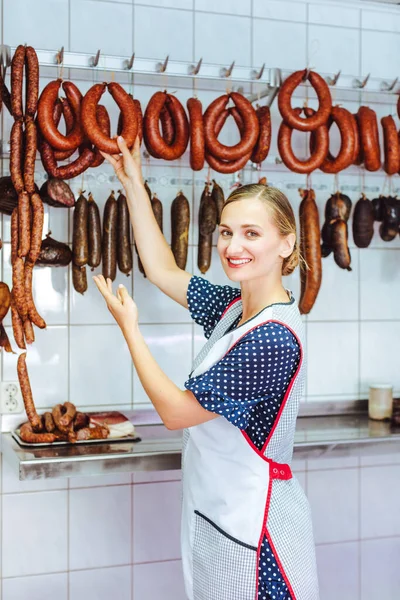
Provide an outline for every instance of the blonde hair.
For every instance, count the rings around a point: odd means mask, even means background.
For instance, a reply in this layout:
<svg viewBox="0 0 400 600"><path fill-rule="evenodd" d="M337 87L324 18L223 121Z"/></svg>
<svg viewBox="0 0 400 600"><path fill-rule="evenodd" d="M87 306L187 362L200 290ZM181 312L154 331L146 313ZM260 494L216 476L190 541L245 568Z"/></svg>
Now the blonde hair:
<svg viewBox="0 0 400 600"><path fill-rule="evenodd" d="M262 184L249 184L238 187L234 190L227 199L224 206L233 202L253 198L258 199L266 204L273 223L282 238L294 232L296 239L292 253L287 257L283 259L282 268L282 275L286 276L292 273L302 260L297 239L296 223L293 210L287 198L279 189Z"/></svg>

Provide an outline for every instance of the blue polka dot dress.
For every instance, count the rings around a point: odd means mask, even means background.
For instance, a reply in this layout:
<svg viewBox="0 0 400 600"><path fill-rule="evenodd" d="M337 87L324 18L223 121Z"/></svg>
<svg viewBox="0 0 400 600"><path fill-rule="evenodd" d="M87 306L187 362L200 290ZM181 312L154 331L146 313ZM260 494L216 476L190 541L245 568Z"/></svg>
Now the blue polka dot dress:
<svg viewBox="0 0 400 600"><path fill-rule="evenodd" d="M273 428L287 389L298 367L301 355L300 347L296 338L289 329L280 323L269 322L249 330L233 347L227 354L207 371L186 381L185 387L192 392L203 407L224 417L233 425L245 433L258 450L262 451ZM240 290L227 286L217 286L200 277L193 276L190 281L187 297L190 313L195 322L202 326L206 337L209 338L214 328L231 302L240 296ZM258 599L263 600L290 600L291 596L266 537L264 537L261 547L259 563ZM229 329L234 329L240 320L240 315Z"/></svg>

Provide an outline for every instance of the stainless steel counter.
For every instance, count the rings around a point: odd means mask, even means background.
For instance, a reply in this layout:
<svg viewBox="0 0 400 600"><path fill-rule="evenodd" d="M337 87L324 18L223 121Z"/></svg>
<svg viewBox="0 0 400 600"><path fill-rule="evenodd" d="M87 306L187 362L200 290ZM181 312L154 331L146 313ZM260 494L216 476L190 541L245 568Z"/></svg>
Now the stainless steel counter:
<svg viewBox="0 0 400 600"><path fill-rule="evenodd" d="M3 423L2 448L5 459L11 463L21 480L109 474L120 472L127 472L171 470L180 468L182 435L181 431L169 431L161 424L153 411L130 414L131 420L135 423L137 432L142 442L109 442L92 444L42 447L33 449L20 447L10 433L5 433ZM400 427L392 428L388 422L378 422L369 420L364 411L357 414L331 414L323 416L302 416L298 419L295 439L294 456L299 459L356 455L385 454L400 451ZM303 414L316 412L317 408L314 404L313 409L303 410ZM332 413L336 412L326 404L325 409Z"/></svg>

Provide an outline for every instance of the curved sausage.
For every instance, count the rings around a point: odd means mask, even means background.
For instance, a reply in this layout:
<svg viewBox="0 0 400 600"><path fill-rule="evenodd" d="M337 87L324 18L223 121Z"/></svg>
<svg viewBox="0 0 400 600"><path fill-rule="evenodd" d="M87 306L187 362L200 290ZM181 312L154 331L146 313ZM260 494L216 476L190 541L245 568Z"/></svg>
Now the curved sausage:
<svg viewBox="0 0 400 600"><path fill-rule="evenodd" d="M254 109L250 103L243 95L232 91L229 95L225 95L218 98L211 103L204 114L204 123L205 145L208 153L221 160L233 161L242 158L244 154L252 153L254 147L257 141L259 133L259 124L257 116ZM244 131L240 142L233 146L229 147L222 144L218 141L215 129L216 121L219 114L226 108L229 98L234 102L236 108L240 114L244 125Z"/></svg>
<svg viewBox="0 0 400 600"><path fill-rule="evenodd" d="M211 195L207 182L203 191L201 197L199 208L198 222L199 224L199 231L201 235L206 236L213 233L215 231L217 223L217 207L215 202Z"/></svg>
<svg viewBox="0 0 400 600"><path fill-rule="evenodd" d="M29 253L31 237L31 214L30 201L28 193L24 191L18 195L18 225L19 229L18 240L18 257L25 257Z"/></svg>
<svg viewBox="0 0 400 600"><path fill-rule="evenodd" d="M26 362L26 352L24 352L19 355L17 363L17 373L23 399L25 407L26 413L33 430L41 431L42 425L41 419L37 413L32 394Z"/></svg>
<svg viewBox="0 0 400 600"><path fill-rule="evenodd" d="M63 406L65 410L64 414L61 417L59 423L60 421L61 426L66 427L68 427L72 422L73 421L77 411L75 406L73 403L66 401Z"/></svg>
<svg viewBox="0 0 400 600"><path fill-rule="evenodd" d="M141 145L143 138L143 115L141 105L139 100L133 98L132 94L128 94L132 98L136 108L137 114L137 118L138 130L137 134ZM117 131L117 135L121 135L123 128L123 114L124 113L120 112L118 122Z"/></svg>
<svg viewBox="0 0 400 600"><path fill-rule="evenodd" d="M313 190L299 190L302 197L299 210L300 222L300 239L301 253L308 265L301 263L300 267L301 289L301 295L299 303L299 309L302 314L307 314L311 311L316 299L321 285L322 277L322 265L320 239L320 229L318 208L315 199L315 194Z"/></svg>
<svg viewBox="0 0 400 600"><path fill-rule="evenodd" d="M23 117L23 100L22 96L23 82L23 77L25 58L26 50L24 45L19 45L16 49L11 62L11 103L12 115L16 121L22 121Z"/></svg>
<svg viewBox="0 0 400 600"><path fill-rule="evenodd" d="M314 130L327 123L332 107L332 101L330 91L328 85L322 77L316 73L311 71L307 73L307 69L301 71L297 71L293 73L285 80L280 89L278 96L278 107L281 115L285 123L292 128L304 131L309 131ZM295 89L306 77L314 89L317 95L319 103L319 108L311 118L303 119L297 111L291 107L291 98Z"/></svg>
<svg viewBox="0 0 400 600"><path fill-rule="evenodd" d="M76 85L69 81L63 83L63 88L68 100L74 114L74 125L70 134L66 136L62 134L57 130L53 117L54 108L62 81L60 78L49 83L44 89L39 99L37 118L40 129L43 136L53 149L65 151L76 149L82 142L84 136L80 116L81 112L82 96Z"/></svg>
<svg viewBox="0 0 400 600"><path fill-rule="evenodd" d="M66 136L70 134L73 128L74 124L74 116L68 101L66 98L58 98L56 102L54 107L53 118L57 127L60 121L61 115L63 116L65 122ZM54 150L54 156L57 161L61 160L65 160L74 154L76 149L72 149L67 151Z"/></svg>
<svg viewBox="0 0 400 600"><path fill-rule="evenodd" d="M190 133L190 163L192 170L197 171L201 170L204 166L205 156L205 146L204 127L201 102L196 98L190 98L187 102L187 107L189 115Z"/></svg>
<svg viewBox="0 0 400 600"><path fill-rule="evenodd" d="M34 444L46 444L53 443L57 438L55 434L51 432L42 433L38 433L34 432L31 423L26 423L21 426L19 433L20 437L24 442Z"/></svg>
<svg viewBox="0 0 400 600"><path fill-rule="evenodd" d="M118 214L117 219L118 220L117 227L117 257L118 267L121 272L128 275L131 272L133 263L130 232L131 228L129 213L127 202L125 195L120 192L117 201L118 208L117 211Z"/></svg>
<svg viewBox="0 0 400 600"><path fill-rule="evenodd" d="M175 136L175 131L174 122L170 111L167 103L165 103L160 113L160 122L161 126L162 136L164 140L169 146L173 144Z"/></svg>
<svg viewBox="0 0 400 600"><path fill-rule="evenodd" d="M35 337L33 327L31 321L27 318L23 323L24 333L25 339L27 344L31 344L35 341Z"/></svg>
<svg viewBox="0 0 400 600"><path fill-rule="evenodd" d="M293 129L282 120L278 134L278 149L281 158L286 167L295 172L304 174L308 174L319 167L327 157L329 146L329 135L327 125L319 126L315 132L315 152L305 161L300 161L294 154L291 145L291 138ZM303 109L300 108L294 109L299 115Z"/></svg>
<svg viewBox="0 0 400 600"><path fill-rule="evenodd" d="M22 121L15 121L12 127L10 137L10 170L12 182L16 192L19 194L24 190L24 184L22 172L23 152L23 125Z"/></svg>
<svg viewBox="0 0 400 600"><path fill-rule="evenodd" d="M73 261L76 266L81 267L87 264L88 260L88 202L86 198L83 194L81 194L76 202L73 215L73 234L72 243Z"/></svg>
<svg viewBox="0 0 400 600"><path fill-rule="evenodd" d="M81 113L81 117L82 125L86 135L90 140L98 149L110 154L119 154L119 148L116 140L112 139L103 133L97 120L97 106L101 97L107 88L123 114L123 129L121 133L128 147L132 147L136 138L138 130L137 108L133 100L118 83L113 82L108 84L102 83L96 84L89 89L82 100Z"/></svg>
<svg viewBox="0 0 400 600"><path fill-rule="evenodd" d="M46 328L46 323L42 317L38 313L34 303L32 291L33 265L29 264L25 264L24 276L25 286L25 300L27 308L28 316L29 320L40 329Z"/></svg>
<svg viewBox="0 0 400 600"><path fill-rule="evenodd" d="M215 180L212 180L213 186L212 192L211 194L216 206L217 212L217 224L219 224L222 211L225 201L224 194L222 188L217 184Z"/></svg>
<svg viewBox="0 0 400 600"><path fill-rule="evenodd" d="M361 145L357 114L352 114L352 125L353 129L355 146L354 145L353 163L351 164L361 165L363 161L362 149Z"/></svg>
<svg viewBox="0 0 400 600"><path fill-rule="evenodd" d="M106 136L110 137L111 133L111 124L108 112L104 105L98 105L96 112L97 121L101 130ZM105 160L98 149L94 148L93 150L95 155L91 168L99 167Z"/></svg>
<svg viewBox="0 0 400 600"><path fill-rule="evenodd" d="M149 153L156 158L161 158L165 160L175 160L181 157L185 152L189 139L189 125L187 117L183 107L177 98L164 92L156 92L151 98L146 108L143 119L143 134L146 147ZM172 145L168 145L164 140L159 131L159 124L160 114L166 102L174 122L175 137Z"/></svg>
<svg viewBox="0 0 400 600"><path fill-rule="evenodd" d="M398 172L400 167L400 148L397 130L395 122L391 115L381 118L381 123L383 131L384 143L384 170L388 175L392 175Z"/></svg>
<svg viewBox="0 0 400 600"><path fill-rule="evenodd" d="M58 167L55 159L54 152L49 143L42 139L40 146L40 153L43 165L46 171L51 178L64 180L73 178L81 174L91 166L94 160L95 154L91 149L85 148L80 156L74 161L66 165Z"/></svg>
<svg viewBox="0 0 400 600"><path fill-rule="evenodd" d="M262 163L268 155L271 143L272 132L271 123L270 108L267 106L262 106L255 109L259 124L259 135L257 141L250 158L251 161L258 164Z"/></svg>
<svg viewBox="0 0 400 600"><path fill-rule="evenodd" d="M339 152L335 159L329 151L326 158L319 167L323 172L332 174L337 173L345 169L353 163L355 154L355 140L353 114L341 107L336 106L332 108L330 117L328 123L328 133L333 123L337 124L341 138L341 144ZM311 131L310 142L310 150L313 151L315 143L316 131ZM313 109L304 109L305 114L311 118L315 112Z"/></svg>
<svg viewBox="0 0 400 600"><path fill-rule="evenodd" d="M33 120L27 120L25 127L25 148L24 171L23 180L24 178L24 188L29 194L33 194L35 191L35 185L34 178L37 147L37 134L36 125Z"/></svg>
<svg viewBox="0 0 400 600"><path fill-rule="evenodd" d="M212 234L202 235L199 231L198 252L198 256L197 261L198 267L201 273L204 274L207 272L211 264L212 248Z"/></svg>
<svg viewBox="0 0 400 600"><path fill-rule="evenodd" d="M171 240L171 248L177 265L180 269L184 270L186 266L188 249L188 237L190 221L190 208L188 200L180 190L177 196L173 201L171 207L171 227L172 231Z"/></svg>
<svg viewBox="0 0 400 600"><path fill-rule="evenodd" d="M44 423L44 427L47 433L53 433L56 428L53 417L51 413L52 412L45 412L43 416Z"/></svg>
<svg viewBox="0 0 400 600"><path fill-rule="evenodd" d="M118 205L113 192L112 192L107 200L104 208L103 225L102 252L102 273L105 279L110 278L113 282L116 276L117 258L117 229Z"/></svg>
<svg viewBox="0 0 400 600"><path fill-rule="evenodd" d="M36 113L38 104L39 80L39 64L37 55L33 47L27 46L25 50L26 88L25 116L33 119Z"/></svg>
<svg viewBox="0 0 400 600"><path fill-rule="evenodd" d="M88 216L87 220L88 226L88 259L87 264L93 269L99 266L101 259L102 248L101 247L101 221L99 208L91 193L89 193L88 202Z"/></svg>
<svg viewBox="0 0 400 600"><path fill-rule="evenodd" d="M331 225L331 243L334 254L334 259L337 265L342 268L351 271L350 263L351 261L350 252L348 246L348 229L347 222L342 219L336 219Z"/></svg>
<svg viewBox="0 0 400 600"><path fill-rule="evenodd" d="M381 167L379 137L376 114L373 110L366 106L361 106L358 111L358 123L360 132L360 136L364 159L364 165L367 171L377 171Z"/></svg>

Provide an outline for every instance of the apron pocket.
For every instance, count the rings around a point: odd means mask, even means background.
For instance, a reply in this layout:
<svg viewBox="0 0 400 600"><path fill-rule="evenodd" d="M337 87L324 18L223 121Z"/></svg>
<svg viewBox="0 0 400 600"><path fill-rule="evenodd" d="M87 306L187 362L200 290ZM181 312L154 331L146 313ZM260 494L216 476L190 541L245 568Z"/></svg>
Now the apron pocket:
<svg viewBox="0 0 400 600"><path fill-rule="evenodd" d="M195 521L193 551L193 582L194 600L254 600L256 589L257 557L257 548L244 543L229 535L207 517L196 510L194 516Z"/></svg>

